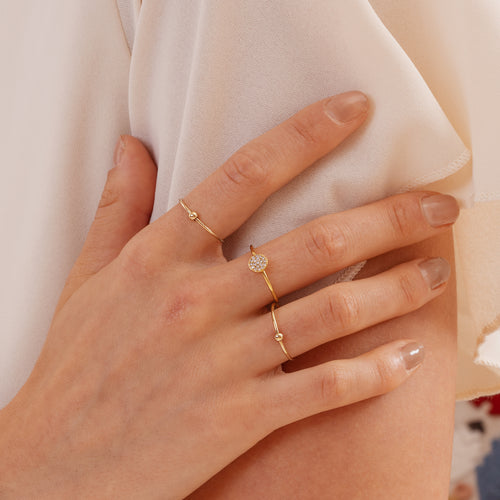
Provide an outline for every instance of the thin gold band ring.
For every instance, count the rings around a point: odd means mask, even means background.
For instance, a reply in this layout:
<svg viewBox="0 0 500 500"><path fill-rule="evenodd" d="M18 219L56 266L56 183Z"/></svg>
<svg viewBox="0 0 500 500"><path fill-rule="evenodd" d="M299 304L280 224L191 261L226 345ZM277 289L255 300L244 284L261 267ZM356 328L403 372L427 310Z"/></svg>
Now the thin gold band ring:
<svg viewBox="0 0 500 500"><path fill-rule="evenodd" d="M278 298L276 294L269 278L265 270L268 265L268 259L262 254L257 254L254 249L255 248L250 244L250 249L252 254L248 262L248 266L251 271L262 274L263 277L271 293L274 302L278 303Z"/></svg>
<svg viewBox="0 0 500 500"><path fill-rule="evenodd" d="M284 337L283 333L279 331L279 329L276 318L275 313L275 308L277 304L276 302L273 302L271 306L271 313L274 327L275 331L274 339L279 343L282 350L288 360L293 360L293 359L288 352L284 344Z"/></svg>
<svg viewBox="0 0 500 500"><path fill-rule="evenodd" d="M190 220L196 222L204 229L210 234L222 243L225 241L221 238L205 224L203 222L199 217L197 212L194 211L190 209L184 201L183 199L179 199L180 204L185 210L188 214Z"/></svg>

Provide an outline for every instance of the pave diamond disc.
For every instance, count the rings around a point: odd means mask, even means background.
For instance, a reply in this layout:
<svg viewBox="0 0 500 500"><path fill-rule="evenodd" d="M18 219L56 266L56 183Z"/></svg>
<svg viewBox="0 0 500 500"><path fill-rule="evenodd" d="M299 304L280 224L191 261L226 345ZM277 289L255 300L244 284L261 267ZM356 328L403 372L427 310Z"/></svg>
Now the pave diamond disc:
<svg viewBox="0 0 500 500"><path fill-rule="evenodd" d="M250 258L248 262L248 266L250 270L257 273L261 272L265 270L268 264L268 260L264 255L260 254L255 254L250 257Z"/></svg>

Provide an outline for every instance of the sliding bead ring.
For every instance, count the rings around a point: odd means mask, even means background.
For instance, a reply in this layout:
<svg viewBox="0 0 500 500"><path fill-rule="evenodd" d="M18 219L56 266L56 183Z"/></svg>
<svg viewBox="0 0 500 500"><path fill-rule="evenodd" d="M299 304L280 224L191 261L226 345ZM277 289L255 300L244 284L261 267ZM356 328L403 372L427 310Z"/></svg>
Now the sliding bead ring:
<svg viewBox="0 0 500 500"><path fill-rule="evenodd" d="M196 222L204 229L210 234L222 243L225 241L221 238L205 224L203 222L199 217L197 212L194 211L190 209L184 201L183 199L179 199L180 204L188 214L190 220Z"/></svg>
<svg viewBox="0 0 500 500"><path fill-rule="evenodd" d="M284 337L283 333L279 331L279 329L276 318L275 314L276 302L273 302L271 306L271 313L274 327L275 331L274 339L279 343L282 350L288 360L292 360L293 359L288 352L284 344Z"/></svg>

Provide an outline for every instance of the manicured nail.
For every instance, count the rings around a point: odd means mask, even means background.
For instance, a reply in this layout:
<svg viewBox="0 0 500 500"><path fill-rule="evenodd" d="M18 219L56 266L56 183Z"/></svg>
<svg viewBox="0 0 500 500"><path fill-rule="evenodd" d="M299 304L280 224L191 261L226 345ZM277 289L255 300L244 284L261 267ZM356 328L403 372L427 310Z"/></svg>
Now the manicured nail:
<svg viewBox="0 0 500 500"><path fill-rule="evenodd" d="M423 345L419 343L415 342L410 342L401 348L400 352L406 367L407 371L411 371L421 364L424 359L425 355L425 350Z"/></svg>
<svg viewBox="0 0 500 500"><path fill-rule="evenodd" d="M457 219L460 211L459 206L456 200L453 196L440 194L426 196L420 200L423 212L428 221L431 226L436 227L454 223Z"/></svg>
<svg viewBox="0 0 500 500"><path fill-rule="evenodd" d="M367 97L361 91L351 91L331 97L325 104L325 112L333 121L339 125L344 125L353 121L362 115L366 114L369 106Z"/></svg>
<svg viewBox="0 0 500 500"><path fill-rule="evenodd" d="M438 287L447 281L450 277L451 269L448 261L443 258L438 257L425 260L418 264L422 275L432 290Z"/></svg>
<svg viewBox="0 0 500 500"><path fill-rule="evenodd" d="M122 135L120 137L116 145L115 149L113 163L114 161L114 166L119 166L123 153L125 149L125 141Z"/></svg>

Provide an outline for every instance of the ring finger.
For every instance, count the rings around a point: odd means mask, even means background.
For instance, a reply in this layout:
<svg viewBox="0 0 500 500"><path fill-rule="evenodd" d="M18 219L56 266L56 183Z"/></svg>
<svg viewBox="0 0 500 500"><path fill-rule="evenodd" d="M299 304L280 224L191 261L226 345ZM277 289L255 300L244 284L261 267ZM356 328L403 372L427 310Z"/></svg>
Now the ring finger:
<svg viewBox="0 0 500 500"><path fill-rule="evenodd" d="M419 259L405 263L372 277L354 281L335 284L276 309L275 316L279 330L283 335L283 342L289 354L295 357L319 345L416 310L442 293L450 274L450 267L447 261L441 258ZM247 327L252 330L245 335L239 335L235 349L243 351L236 354L237 358L246 359L252 370L256 367L264 372L269 370L286 361L285 354L274 339L275 333L271 313L260 316Z"/></svg>

